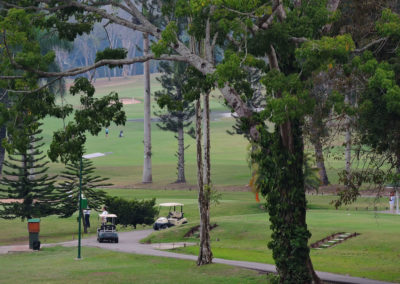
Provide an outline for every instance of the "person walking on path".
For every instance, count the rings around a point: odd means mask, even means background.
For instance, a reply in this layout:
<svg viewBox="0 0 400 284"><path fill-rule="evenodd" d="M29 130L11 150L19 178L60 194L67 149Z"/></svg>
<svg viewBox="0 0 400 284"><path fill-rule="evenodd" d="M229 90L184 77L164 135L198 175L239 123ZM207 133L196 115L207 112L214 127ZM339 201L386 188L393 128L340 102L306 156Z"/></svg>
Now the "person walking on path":
<svg viewBox="0 0 400 284"><path fill-rule="evenodd" d="M389 198L390 212L390 213L394 214L395 198L396 198L394 194L394 192L393 190L390 194Z"/></svg>

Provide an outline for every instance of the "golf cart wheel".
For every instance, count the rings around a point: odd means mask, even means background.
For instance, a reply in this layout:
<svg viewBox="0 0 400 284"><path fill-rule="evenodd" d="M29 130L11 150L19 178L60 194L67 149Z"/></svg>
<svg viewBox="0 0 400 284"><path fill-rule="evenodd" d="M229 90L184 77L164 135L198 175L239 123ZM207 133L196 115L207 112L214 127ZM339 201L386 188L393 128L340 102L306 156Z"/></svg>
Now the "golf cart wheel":
<svg viewBox="0 0 400 284"><path fill-rule="evenodd" d="M161 229L165 229L169 227L168 226L167 224L163 224L161 227Z"/></svg>
<svg viewBox="0 0 400 284"><path fill-rule="evenodd" d="M115 243L118 243L120 241L117 239L115 239Z"/></svg>

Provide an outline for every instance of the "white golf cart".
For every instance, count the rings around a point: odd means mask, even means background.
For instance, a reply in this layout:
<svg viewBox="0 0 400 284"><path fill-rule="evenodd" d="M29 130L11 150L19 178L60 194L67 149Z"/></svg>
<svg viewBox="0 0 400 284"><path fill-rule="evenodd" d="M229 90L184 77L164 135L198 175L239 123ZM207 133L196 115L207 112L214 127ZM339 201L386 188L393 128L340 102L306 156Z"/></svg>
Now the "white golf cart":
<svg viewBox="0 0 400 284"><path fill-rule="evenodd" d="M176 226L181 225L187 223L187 219L185 217L184 219L183 206L185 204L177 203L162 203L160 204L159 205L161 211L161 207L169 207L169 212L167 216L168 217L161 217L157 219L153 226L154 230L165 229L172 226ZM175 209L180 206L180 212Z"/></svg>
<svg viewBox="0 0 400 284"><path fill-rule="evenodd" d="M100 243L107 241L107 242L111 242L118 243L118 234L116 231L115 220L116 222L117 215L113 214L99 214L100 219L101 221L101 225L97 230L97 241Z"/></svg>

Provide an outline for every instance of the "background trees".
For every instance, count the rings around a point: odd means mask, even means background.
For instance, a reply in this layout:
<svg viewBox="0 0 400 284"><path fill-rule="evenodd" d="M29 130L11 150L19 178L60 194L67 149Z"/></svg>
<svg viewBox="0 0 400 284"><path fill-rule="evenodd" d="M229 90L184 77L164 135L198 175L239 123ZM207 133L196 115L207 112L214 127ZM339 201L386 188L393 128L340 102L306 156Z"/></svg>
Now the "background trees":
<svg viewBox="0 0 400 284"><path fill-rule="evenodd" d="M186 183L185 172L184 154L185 150L188 146L185 147L184 138L185 129L189 127L192 123L192 119L194 115L194 107L192 103L188 101L188 98L185 99L185 92L184 85L188 82L187 64L178 62L172 64L165 62L159 64L160 70L163 74L160 78L157 78L163 87L162 91L155 92L154 96L157 103L161 108L166 108L167 111L159 111L154 114L161 119L157 126L164 130L172 131L176 134L175 136L178 141L178 148L177 155L178 159L177 172L177 183ZM185 132L193 137L194 128L191 128Z"/></svg>

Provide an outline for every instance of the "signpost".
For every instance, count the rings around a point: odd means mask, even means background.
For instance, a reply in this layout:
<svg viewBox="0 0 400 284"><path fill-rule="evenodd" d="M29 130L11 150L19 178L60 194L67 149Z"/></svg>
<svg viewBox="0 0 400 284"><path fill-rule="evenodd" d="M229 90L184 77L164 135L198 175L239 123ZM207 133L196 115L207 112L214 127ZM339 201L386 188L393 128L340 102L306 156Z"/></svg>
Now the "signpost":
<svg viewBox="0 0 400 284"><path fill-rule="evenodd" d="M81 228L82 210L82 162L83 157L81 157L80 162L79 182L79 215L78 220L79 218L78 239L78 254L77 259L80 260L81 258Z"/></svg>
<svg viewBox="0 0 400 284"><path fill-rule="evenodd" d="M77 260L81 260L81 231L82 215L82 211L83 207L87 208L87 201L86 199L82 199L82 176L83 158L88 159L94 158L97 157L104 156L107 154L99 153L93 153L95 154L91 154L83 155L80 160L79 181L79 204L78 231L78 253ZM86 204L81 204L84 202Z"/></svg>

